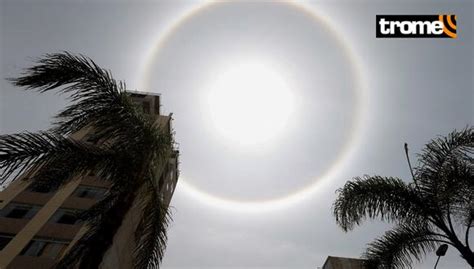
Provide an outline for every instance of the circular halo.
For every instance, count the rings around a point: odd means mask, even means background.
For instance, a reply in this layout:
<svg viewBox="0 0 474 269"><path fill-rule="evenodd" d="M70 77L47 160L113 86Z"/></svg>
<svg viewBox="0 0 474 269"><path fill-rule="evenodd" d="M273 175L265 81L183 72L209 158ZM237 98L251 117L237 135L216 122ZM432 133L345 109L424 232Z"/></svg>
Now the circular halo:
<svg viewBox="0 0 474 269"><path fill-rule="evenodd" d="M327 29L331 36L341 48L349 62L356 88L352 90L356 93L355 110L355 115L350 130L350 136L343 146L343 147L335 161L319 176L314 178L311 183L304 187L280 197L263 200L253 200L249 201L234 199L230 199L209 193L193 185L186 180L182 175L178 182L178 186L183 190L186 195L199 201L206 205L226 210L236 211L250 213L256 213L276 210L286 208L307 199L321 190L323 186L328 184L329 179L336 177L341 168L353 154L360 138L363 124L363 118L365 114L366 85L361 64L355 53L341 34L329 23L329 19L321 14L316 13L314 9L301 2L277 2L296 9L307 15L316 23L320 24ZM205 2L192 7L169 25L165 29L158 37L148 53L141 70L140 88L147 88L149 80L150 71L152 63L168 39L176 30L187 22L194 16L219 4L219 2Z"/></svg>

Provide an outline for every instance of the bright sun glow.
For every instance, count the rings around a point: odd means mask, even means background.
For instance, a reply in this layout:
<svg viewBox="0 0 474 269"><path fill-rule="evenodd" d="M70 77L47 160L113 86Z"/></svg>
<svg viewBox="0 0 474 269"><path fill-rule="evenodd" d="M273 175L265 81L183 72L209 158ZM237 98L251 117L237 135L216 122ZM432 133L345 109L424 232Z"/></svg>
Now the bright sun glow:
<svg viewBox="0 0 474 269"><path fill-rule="evenodd" d="M224 70L214 79L208 92L206 106L210 113L213 124L219 135L238 147L250 147L267 145L282 134L294 110L294 97L286 82L282 77L268 66L253 62L247 62L234 65Z"/></svg>

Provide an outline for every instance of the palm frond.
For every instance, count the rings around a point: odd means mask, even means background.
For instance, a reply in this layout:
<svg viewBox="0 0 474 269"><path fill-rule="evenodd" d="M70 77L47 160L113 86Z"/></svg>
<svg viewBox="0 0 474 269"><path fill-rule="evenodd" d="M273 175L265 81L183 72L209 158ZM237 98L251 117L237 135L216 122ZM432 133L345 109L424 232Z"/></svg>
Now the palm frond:
<svg viewBox="0 0 474 269"><path fill-rule="evenodd" d="M62 259L57 262L55 268L59 269L76 268L98 268L102 261L104 254L112 243L113 239L119 228L121 226L126 214L132 206L136 194L134 190L128 190L119 194L115 197L111 197L111 206L105 206L106 210L87 220L86 224L88 228L86 232L66 254Z"/></svg>
<svg viewBox="0 0 474 269"><path fill-rule="evenodd" d="M16 86L25 87L28 89L37 89L41 92L45 92L64 85L73 84L60 91L62 92L79 91L73 96L79 96L82 94L94 94L98 91L110 94L116 94L118 90L117 84L108 71L101 68L88 58L82 55L76 56L68 52L47 54L42 58L38 59L36 65L25 70L24 76L17 78L9 78Z"/></svg>
<svg viewBox="0 0 474 269"><path fill-rule="evenodd" d="M163 256L167 241L167 229L171 218L167 206L162 204L162 200L157 190L150 181L150 182L139 196L141 200L140 203L140 208L142 208L141 216L141 220L137 227L135 232L136 246L134 253L134 267L143 269L154 268L158 268Z"/></svg>
<svg viewBox="0 0 474 269"><path fill-rule="evenodd" d="M137 149L133 152L125 152L126 156L131 158L124 158L124 163L115 164L125 170L116 175L110 180L113 184L107 196L88 210L82 213L81 216L88 228L87 233L80 239L63 260L59 263L58 268L67 268L74 264L79 264L81 268L94 268L101 263L103 255L112 244L113 238L130 208L136 199L151 199L155 202L158 198L152 178L161 172L166 164L165 160L168 156L171 143L169 137L154 127L148 127L143 135L142 140L150 139L149 143L140 142L135 144L137 147L143 143L143 148ZM159 229L158 238L164 234L166 243L166 229L169 218L166 208L158 207L151 208L151 201L148 207L144 205L143 220L140 225L137 234L144 244L151 244L150 238L154 233L148 229L153 228ZM147 259L150 264L159 264L166 244L162 241L149 250L142 249L134 254ZM156 221L155 214L165 214L162 226L151 227L146 224L148 220ZM143 193L134 193L137 188L144 189ZM157 195L146 196L153 193ZM160 200L157 205L162 205ZM141 261L145 263L146 259ZM139 233L143 232L143 236Z"/></svg>
<svg viewBox="0 0 474 269"><path fill-rule="evenodd" d="M111 157L116 158L116 154L109 148L102 148L84 143L58 134L47 132L32 133L27 132L17 134L0 136L0 176L2 184L14 173L13 181L19 175L28 171L35 171L37 179L42 177L39 175L48 170L59 172L59 170L67 170L61 167L70 162L76 162L70 165L75 168L68 173L75 173L93 166L97 166L104 164L104 160L111 162ZM43 173L45 177L47 173ZM51 172L50 178L53 176Z"/></svg>
<svg viewBox="0 0 474 269"><path fill-rule="evenodd" d="M427 144L419 156L419 165L415 170L415 175L424 193L431 196L436 197L449 194L456 195L457 190L462 191L466 187L470 187L469 191L474 190L474 177L473 173L474 159L474 129L472 127L459 131L454 131L447 136L434 139Z"/></svg>
<svg viewBox="0 0 474 269"><path fill-rule="evenodd" d="M104 215L104 212L108 212L118 201L121 197L120 192L112 190L109 190L103 198L88 209L81 212L81 213L78 217L82 220L86 222L92 222L87 225L91 226L98 217L99 219L103 213Z"/></svg>
<svg viewBox="0 0 474 269"><path fill-rule="evenodd" d="M139 225L137 240L150 248L140 248L135 253L139 266L144 267L160 264L166 242L166 228L170 219L167 208L162 207L157 188L154 183L165 169L173 144L172 135L165 133L155 120L145 114L132 102L124 84L113 79L109 71L101 68L86 56L77 56L66 52L46 55L30 68L19 78L10 79L14 85L45 92L55 90L60 93L67 94L71 104L57 115L54 127L48 132L20 134L0 137L0 175L4 179L9 177L15 172L19 174L35 169L35 173L31 178L34 187L56 187L73 178L93 171L100 179L110 181L112 186L106 197L81 215L89 229L58 264L58 268L96 268L100 265L103 255L111 245L114 237L127 213L137 197L137 191L146 188L140 199L145 217ZM92 139L99 142L96 144L90 144L66 138L71 134L85 128L92 128Z"/></svg>
<svg viewBox="0 0 474 269"><path fill-rule="evenodd" d="M89 116L91 111L99 111L120 97L120 93L124 90L122 84L116 82L112 77L109 72L101 68L89 59L81 55L77 56L67 52L61 53L47 54L42 58L37 60L37 65L26 69L24 74L20 77L10 79L14 85L31 89L36 89L41 92L45 92L56 88L63 87L57 90L61 93L72 93L70 98L73 102L81 100L86 100L90 102L82 102L80 106L74 105L65 110L59 117L71 118L73 116ZM65 129L62 131L76 131L83 127L81 124L71 125L63 124L59 129ZM81 111L81 108L89 107L88 110Z"/></svg>
<svg viewBox="0 0 474 269"><path fill-rule="evenodd" d="M425 226L420 226L400 225L391 230L386 232L384 235L368 245L367 251L363 254L363 258L368 259L367 266L370 268L382 268L386 269L411 268L413 260L421 261L424 256L429 252L435 251L439 241L443 241Z"/></svg>
<svg viewBox="0 0 474 269"><path fill-rule="evenodd" d="M456 248L469 265L474 266L474 254L469 245L469 233L474 221L474 130L471 126L461 131L454 131L446 137L437 138L428 143L419 157L419 164L413 174L414 184L407 184L396 178L371 177L357 178L353 181L348 183L338 191L339 196L334 204L334 213L337 223L346 231L352 229L354 225L358 225L366 218L379 218L386 221L395 222L397 226L382 237L370 244L364 256L368 259L367 266L371 268L399 268L410 267L413 259L420 260L429 251L433 251L438 242L450 244ZM465 227L464 239L460 239L457 228Z"/></svg>
<svg viewBox="0 0 474 269"><path fill-rule="evenodd" d="M56 116L55 131L64 134L71 134L87 126L94 126L96 135L106 140L112 138L117 142L122 142L121 145L127 145L136 140L140 132L140 127L144 122L143 117L136 108L126 92L125 84L115 81L109 71L101 68L90 59L81 55L77 56L64 51L64 53L49 54L37 61L37 65L27 69L23 76L10 79L14 85L38 90L42 92L48 91L58 88L58 92L70 94L70 99L72 103Z"/></svg>
<svg viewBox="0 0 474 269"><path fill-rule="evenodd" d="M415 189L398 178L374 176L366 176L363 178L357 177L352 181L348 181L342 188L337 191L338 197L334 203L333 212L337 223L346 231L351 230L355 225L359 225L366 218L379 218L390 222L404 219L408 221L423 221L421 217L425 211L424 202L417 195Z"/></svg>

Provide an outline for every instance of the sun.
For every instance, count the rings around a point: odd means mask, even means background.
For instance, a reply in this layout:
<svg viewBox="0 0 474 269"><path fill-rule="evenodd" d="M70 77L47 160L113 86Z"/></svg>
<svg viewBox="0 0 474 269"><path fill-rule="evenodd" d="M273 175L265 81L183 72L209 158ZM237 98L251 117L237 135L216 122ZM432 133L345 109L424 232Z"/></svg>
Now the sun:
<svg viewBox="0 0 474 269"><path fill-rule="evenodd" d="M204 105L216 134L226 143L241 148L261 148L270 145L282 135L294 111L294 96L285 78L268 64L252 61L234 63L226 68L222 68L206 89Z"/></svg>

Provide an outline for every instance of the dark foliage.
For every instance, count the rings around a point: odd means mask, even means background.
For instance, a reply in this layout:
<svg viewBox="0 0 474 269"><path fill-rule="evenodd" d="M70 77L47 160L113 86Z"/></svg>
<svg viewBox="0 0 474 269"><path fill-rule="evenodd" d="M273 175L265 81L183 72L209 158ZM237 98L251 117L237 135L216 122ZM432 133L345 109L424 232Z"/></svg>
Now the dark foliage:
<svg viewBox="0 0 474 269"><path fill-rule="evenodd" d="M426 253L434 251L440 243L446 243L456 248L470 266L474 266L474 253L470 247L469 234L474 218L474 128L466 128L465 130L453 132L446 137L440 137L429 142L419 156L419 164L413 171L413 182L409 184L400 179L390 177L372 176L358 177L346 183L344 187L338 190L338 197L334 204L334 214L337 222L345 232L352 229L356 225L360 225L367 218L378 219L392 223L396 226L384 235L368 245L367 252L363 255L367 260L367 267L372 268L402 268L411 267L413 259L420 261Z"/></svg>
<svg viewBox="0 0 474 269"><path fill-rule="evenodd" d="M49 54L38 60L37 64L27 69L21 77L9 79L14 85L41 92L56 90L59 94L66 94L70 104L57 115L52 129L36 133L24 133L0 136L0 175L3 183L16 180L27 171L34 188L45 189L58 187L72 180L92 172L102 179L110 182L112 186L106 197L81 215L88 229L69 252L57 264L57 268L98 268L104 254L110 246L122 220L130 209L139 210L144 217L135 233L138 243L145 244L147 248L138 245L134 256L136 265L141 268L156 267L162 259L166 243L166 229L170 218L160 199L158 186L154 184L172 152L173 142L171 135L163 132L163 128L134 105L126 90L124 83L115 81L109 71L103 69L86 57L65 53ZM97 143L88 143L73 139L71 135L86 128L93 128L93 134L91 139ZM132 206L138 201L138 207Z"/></svg>

